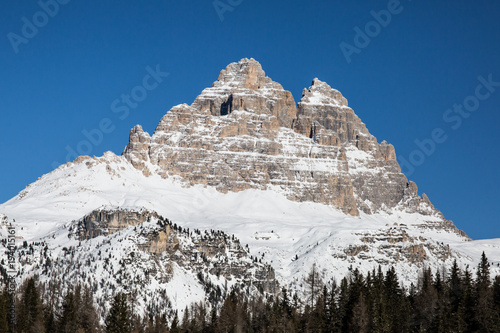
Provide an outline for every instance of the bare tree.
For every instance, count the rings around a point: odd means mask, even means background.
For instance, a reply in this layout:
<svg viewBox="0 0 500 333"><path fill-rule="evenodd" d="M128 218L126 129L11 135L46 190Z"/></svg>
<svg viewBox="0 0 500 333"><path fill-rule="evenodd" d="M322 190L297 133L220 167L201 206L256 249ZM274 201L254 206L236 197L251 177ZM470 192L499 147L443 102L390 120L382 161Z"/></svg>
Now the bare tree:
<svg viewBox="0 0 500 333"><path fill-rule="evenodd" d="M316 264L313 264L313 265L310 272L304 281L306 285L306 292L310 301L310 305L312 309L314 307L314 303L317 297L321 291L323 286L323 283L320 277L319 273L317 269Z"/></svg>

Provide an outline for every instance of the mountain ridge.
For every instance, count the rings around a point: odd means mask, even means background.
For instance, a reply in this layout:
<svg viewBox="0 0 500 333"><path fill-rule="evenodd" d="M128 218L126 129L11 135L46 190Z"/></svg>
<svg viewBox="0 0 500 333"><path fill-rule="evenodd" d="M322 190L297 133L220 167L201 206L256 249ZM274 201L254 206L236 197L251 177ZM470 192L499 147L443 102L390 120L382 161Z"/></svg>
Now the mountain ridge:
<svg viewBox="0 0 500 333"><path fill-rule="evenodd" d="M341 93L315 78L298 104L283 87L266 76L258 62L246 58L225 68L211 87L203 90L193 103L175 106L164 115L151 136L138 124L130 131L129 142L120 156L108 151L100 157L81 156L44 175L10 200L0 205L0 233L6 237L8 220L14 225L18 239L29 243L35 249L29 262L18 252L19 282L33 274L39 275L42 281L60 280L70 271L74 282L90 283L96 291L95 300L101 312L105 310L110 290L129 290L128 282L114 277L117 271L124 272L123 278L137 267L140 272L151 272L144 287L148 295L139 303L143 310L151 300L160 297L170 309L182 311L190 302L211 301L213 292L225 294L238 284L251 298L274 292L281 286L300 293L304 277L314 265L324 282L333 283L354 267L366 274L380 265L385 270L393 265L407 289L425 266L438 271L456 260L461 267L476 265L483 250L493 263L492 276L500 274L500 239L473 241L460 231L435 208L425 194L419 197L417 186L401 173L393 146L384 141L379 143L353 111ZM186 296L169 306L167 300L177 299L177 293L164 298L163 289L177 288L183 285L191 286ZM99 271L88 270L88 260L98 260L110 270L102 273L110 280L100 284ZM198 264L194 259L208 247L217 247L224 243L224 250ZM146 258L141 264L129 261L131 251ZM47 258L63 270L52 273L46 266ZM100 253L103 246L114 261L111 266ZM245 260L250 271L259 273L252 276L238 268ZM201 245L206 235L219 235L214 238L214 243ZM161 222L160 215L176 225L175 238L171 226ZM270 288L253 288L264 280ZM3 256L9 250L3 245Z"/></svg>
<svg viewBox="0 0 500 333"><path fill-rule="evenodd" d="M394 147L385 141L379 143L348 105L347 100L342 94L317 78L313 80L311 87L304 89L301 101L295 103L292 94L266 75L258 61L245 58L227 66L210 88L204 89L191 105L183 104L174 107L161 119L152 136L137 126L130 131L129 143L122 153L128 160L147 175L154 171L144 167L143 162L150 161L160 167L159 173L165 177L172 173L187 178L188 182L214 186L224 192L232 190L237 191L249 188L265 188L267 184L280 185L269 165L276 163L276 158L259 166L263 175L256 175L251 170L247 173L241 172L237 161L226 162L236 152L262 153L262 158L281 157L285 158L279 166L281 174L288 172L285 177L288 182L282 185L293 192L288 198L299 201L311 201L331 204L350 215L358 215L360 210L368 213L393 207L402 202L407 209L440 214L426 197L424 201L418 194L416 185L405 177L397 163ZM211 163L224 161L223 166L208 171L198 157L208 150L213 155L222 155ZM321 184L325 189L299 189L292 182ZM284 141L280 141L282 135L296 146L302 145L302 151L295 155ZM287 157L302 157L301 164L288 168L284 164L292 162ZM168 156L174 154L169 147L177 151L184 149L186 153L174 160ZM280 130L284 128L290 129L306 138L290 137L292 133ZM188 162L192 164L198 163L198 168L187 168L178 164ZM330 166L316 165L310 159L316 157L319 165L327 159ZM249 158L243 158L243 163L253 163ZM324 168L331 168L334 172L325 172ZM307 176L305 171L310 171L311 177ZM195 131L203 132L197 137ZM313 178L316 170L318 179Z"/></svg>

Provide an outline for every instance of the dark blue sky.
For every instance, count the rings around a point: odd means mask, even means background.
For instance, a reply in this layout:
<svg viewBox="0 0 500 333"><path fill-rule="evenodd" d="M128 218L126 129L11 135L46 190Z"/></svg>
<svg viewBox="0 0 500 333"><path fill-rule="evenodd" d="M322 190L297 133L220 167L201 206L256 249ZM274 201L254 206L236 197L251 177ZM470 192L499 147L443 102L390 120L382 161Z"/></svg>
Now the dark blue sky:
<svg viewBox="0 0 500 333"><path fill-rule="evenodd" d="M395 1L308 1L219 0L217 13L213 0L147 1L102 1L62 0L58 8L46 6L53 16L41 13L41 4L36 1L3 0L0 4L0 105L2 125L0 143L0 202L6 201L43 174L51 171L55 162L66 163L67 147L77 150L78 144L86 139L82 131L97 129L103 118L108 118L113 129L90 147L90 155L99 155L108 150L120 154L127 142L130 128L139 123L151 133L164 113L177 103L191 103L203 88L210 86L227 64L250 56L260 61L268 76L290 90L298 102L302 90L316 77L339 89L379 141L386 140L395 145L398 156L413 162L410 178L418 184L420 193L425 192L438 209L474 238L500 237L500 225L497 215L500 182L497 170L500 164L499 150L500 86L478 87L480 99L476 97L479 76L500 83L500 1L402 1L398 6ZM114 113L111 104L123 94L130 94L132 89L140 100L128 114ZM158 64L160 71L169 73L156 88L149 91L140 88L148 66L154 70ZM389 7L392 12L389 23L381 27L370 12L379 12ZM341 42L358 48L348 62L341 49ZM368 27L369 43L361 38L355 41L356 27L363 31ZM431 133L438 128L447 140L437 144ZM465 102L470 111L446 111ZM427 142L428 156L414 141ZM125 105L119 99L114 110ZM29 28L32 23L38 24L37 31ZM434 140L434 149L428 142Z"/></svg>

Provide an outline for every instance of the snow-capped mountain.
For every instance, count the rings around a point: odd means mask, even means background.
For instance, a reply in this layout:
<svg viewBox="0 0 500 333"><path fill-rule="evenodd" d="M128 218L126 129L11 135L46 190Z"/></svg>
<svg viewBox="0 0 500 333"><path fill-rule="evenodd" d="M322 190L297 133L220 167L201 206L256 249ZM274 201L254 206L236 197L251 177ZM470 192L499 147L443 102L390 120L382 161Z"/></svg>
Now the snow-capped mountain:
<svg viewBox="0 0 500 333"><path fill-rule="evenodd" d="M315 263L325 282L344 277L351 268L358 268L365 273L377 267L395 267L405 287L415 280L424 266L437 270L457 260L460 265L475 267L483 250L492 263L492 275L500 274L500 239L472 241L441 214L425 195L419 196L416 185L401 173L393 146L372 136L339 92L316 78L297 105L289 92L266 76L259 63L252 59L242 59L223 70L212 87L204 90L191 105L181 104L167 112L151 136L138 125L131 130L129 141L121 157L107 151L102 157L83 156L43 176L0 207L2 238L6 237L9 222L15 227L18 247L18 282L36 273L46 285L60 284L62 289L78 282L91 286L101 310L105 308L113 291L140 288L137 307L160 306L181 310L191 303L202 301L215 305L221 296L233 287L244 290L250 297L277 292L282 285L300 292L304 277ZM7 251L6 244L2 243L3 257Z"/></svg>

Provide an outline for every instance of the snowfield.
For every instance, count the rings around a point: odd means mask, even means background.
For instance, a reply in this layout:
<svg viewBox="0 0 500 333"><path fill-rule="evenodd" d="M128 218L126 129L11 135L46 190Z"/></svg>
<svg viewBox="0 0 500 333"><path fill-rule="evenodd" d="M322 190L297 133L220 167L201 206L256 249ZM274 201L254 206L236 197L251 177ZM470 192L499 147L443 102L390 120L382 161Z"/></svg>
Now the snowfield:
<svg viewBox="0 0 500 333"><path fill-rule="evenodd" d="M500 274L500 239L471 241L455 232L437 227L441 220L437 217L399 211L355 217L346 215L327 205L309 202L296 202L288 200L276 189L220 193L213 188L200 186L185 187L181 179L173 177L164 179L155 174L146 177L122 157L107 152L100 158L81 157L43 176L13 198L0 206L0 213L15 221L19 246L23 240L34 242L43 239L47 240L54 255L60 254L63 248L77 245L78 241L68 238L68 229L72 222L81 218L93 210L104 207L117 207L131 209L145 209L154 211L184 228L207 230L221 230L238 238L244 247L247 243L251 255L271 265L276 270L276 277L280 284L299 291L304 278L314 263L319 269L325 282L341 279L351 270L356 268L365 273L382 265L385 270L393 264L405 287L415 282L424 265L435 271L449 265L456 259L462 267L468 266L474 271L483 250L492 264L492 275ZM183 270L174 268L174 278L166 285L161 285L180 309L203 298L203 288ZM118 256L127 253L128 237L131 230L114 234L108 247ZM103 236L83 242L82 254L95 252ZM97 270L93 274L106 278L106 273ZM153 283L148 288L148 293L160 286ZM419 256L425 256L424 264L416 260ZM1 228L2 236L6 236L6 225ZM122 238L121 242L113 242L118 238Z"/></svg>

